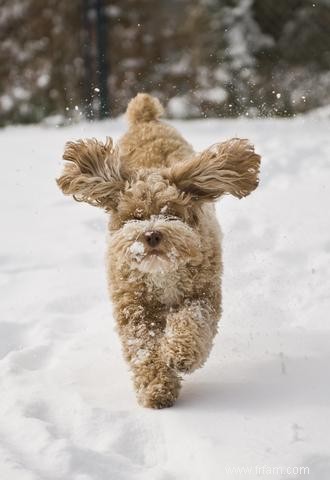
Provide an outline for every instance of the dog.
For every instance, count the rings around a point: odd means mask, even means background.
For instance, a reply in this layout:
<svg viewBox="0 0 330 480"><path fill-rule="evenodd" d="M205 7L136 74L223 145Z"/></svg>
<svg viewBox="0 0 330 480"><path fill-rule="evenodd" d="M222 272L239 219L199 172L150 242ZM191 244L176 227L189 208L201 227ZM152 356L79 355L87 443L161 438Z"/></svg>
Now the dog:
<svg viewBox="0 0 330 480"><path fill-rule="evenodd" d="M248 140L235 138L214 145L197 155L193 149L173 127L159 120L163 113L163 108L158 99L141 92L128 103L127 113L129 128L116 146L109 136L104 144L93 138L67 143L63 157L66 162L63 173L56 181L65 195L72 195L75 200L103 208L109 214L109 241L107 257L108 286L114 307L117 330L122 343L124 357L130 366L138 401L141 406L158 409L172 406L178 398L183 374L188 374L203 366L211 350L221 313L221 233L215 214L214 201L226 194L230 194L241 199L257 188L260 158Z"/></svg>

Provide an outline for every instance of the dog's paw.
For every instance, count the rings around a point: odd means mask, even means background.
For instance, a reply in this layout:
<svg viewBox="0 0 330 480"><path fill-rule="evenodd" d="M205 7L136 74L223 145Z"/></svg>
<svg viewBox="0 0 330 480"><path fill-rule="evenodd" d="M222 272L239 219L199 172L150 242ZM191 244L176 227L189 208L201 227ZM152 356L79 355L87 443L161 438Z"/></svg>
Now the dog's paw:
<svg viewBox="0 0 330 480"><path fill-rule="evenodd" d="M138 401L141 406L148 408L158 409L167 408L173 406L176 401L178 397L180 388L180 384L179 380L176 380L171 383L161 384L154 381L145 388L140 390L138 393Z"/></svg>

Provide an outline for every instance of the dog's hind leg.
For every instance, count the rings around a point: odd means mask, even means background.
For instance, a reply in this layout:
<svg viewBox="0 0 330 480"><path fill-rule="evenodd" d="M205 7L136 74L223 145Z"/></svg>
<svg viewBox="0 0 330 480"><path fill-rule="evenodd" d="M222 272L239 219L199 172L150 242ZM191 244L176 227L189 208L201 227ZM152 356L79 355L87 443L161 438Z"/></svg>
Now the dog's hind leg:
<svg viewBox="0 0 330 480"><path fill-rule="evenodd" d="M178 310L170 313L167 317L165 332L160 345L161 354L164 361L168 366L181 373L190 373L203 365L208 357L213 343L213 339L217 331L216 325L218 316L208 300L200 300L186 301L184 306Z"/></svg>

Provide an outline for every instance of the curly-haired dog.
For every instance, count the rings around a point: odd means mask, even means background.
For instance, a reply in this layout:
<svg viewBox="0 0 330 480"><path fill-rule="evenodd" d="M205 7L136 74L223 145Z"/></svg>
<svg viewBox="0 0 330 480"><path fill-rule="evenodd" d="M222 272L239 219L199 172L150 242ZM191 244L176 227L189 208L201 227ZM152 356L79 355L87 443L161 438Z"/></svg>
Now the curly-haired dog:
<svg viewBox="0 0 330 480"><path fill-rule="evenodd" d="M102 207L110 214L109 225L110 237L107 257L110 293L115 307L115 315L125 357L131 368L139 403L145 407L160 408L172 406L179 394L182 373L190 373L204 364L211 349L221 311L221 235L212 202L228 192L239 198L246 196L257 187L260 158L247 140L233 139L213 146L198 155L174 128L158 120L164 110L158 100L146 94L139 94L129 104L127 111L130 128L115 147L109 137L104 144L94 139L68 142L63 158L68 161L61 176L57 181L62 191L78 200Z"/></svg>

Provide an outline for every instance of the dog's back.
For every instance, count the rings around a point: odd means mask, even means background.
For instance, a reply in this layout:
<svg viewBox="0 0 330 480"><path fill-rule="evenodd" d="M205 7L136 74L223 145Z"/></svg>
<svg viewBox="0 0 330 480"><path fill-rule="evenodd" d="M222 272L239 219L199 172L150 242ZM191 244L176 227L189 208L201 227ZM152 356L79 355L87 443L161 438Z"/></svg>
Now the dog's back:
<svg viewBox="0 0 330 480"><path fill-rule="evenodd" d="M159 117L163 114L163 107L157 99L149 95L140 93L134 98L130 102L127 109L127 116L129 123L129 130L121 139L119 143L122 161L128 169L132 170L144 168L159 168L169 166L174 163L181 161L192 155L193 149L174 128L167 124L159 121Z"/></svg>

